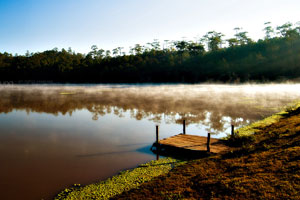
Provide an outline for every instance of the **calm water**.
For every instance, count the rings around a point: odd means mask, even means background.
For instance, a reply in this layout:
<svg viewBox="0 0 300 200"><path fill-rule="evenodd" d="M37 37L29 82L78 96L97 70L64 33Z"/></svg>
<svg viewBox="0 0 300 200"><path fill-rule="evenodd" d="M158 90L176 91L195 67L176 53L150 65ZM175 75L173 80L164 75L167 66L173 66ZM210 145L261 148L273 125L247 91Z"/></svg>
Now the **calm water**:
<svg viewBox="0 0 300 200"><path fill-rule="evenodd" d="M288 104L300 99L300 84L281 84L279 85L142 85L44 85L0 86L0 189L1 199L50 199L61 190L75 183L87 184L98 180L102 180L117 173L119 171L133 167L156 158L149 150L155 139L155 125L160 125L160 137L164 138L182 132L181 120L186 119L188 124L187 129L188 134L206 135L208 131L214 133L214 137L222 137L230 133L230 124L233 123L237 126L241 126L262 118L278 111Z"/></svg>

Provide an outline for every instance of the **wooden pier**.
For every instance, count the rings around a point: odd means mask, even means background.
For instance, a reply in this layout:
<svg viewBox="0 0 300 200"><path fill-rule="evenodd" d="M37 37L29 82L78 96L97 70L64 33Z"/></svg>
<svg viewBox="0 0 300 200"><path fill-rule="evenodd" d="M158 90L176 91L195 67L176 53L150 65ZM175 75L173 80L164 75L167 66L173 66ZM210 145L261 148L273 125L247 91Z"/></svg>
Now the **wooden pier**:
<svg viewBox="0 0 300 200"><path fill-rule="evenodd" d="M210 138L210 140L209 144L207 143L208 139L208 137L193 135L180 134L178 135L172 136L168 138L159 141L160 148L169 148L167 147L178 148L184 150L188 150L201 152L207 152L218 153L222 152L229 151L229 147L225 145L225 141L220 139Z"/></svg>
<svg viewBox="0 0 300 200"><path fill-rule="evenodd" d="M194 135L186 134L186 130L185 120L183 120L183 133L160 140L159 139L159 128L160 127L156 126L156 141L151 148L151 150L157 152L155 153L172 152L186 152L199 154L204 153L218 153L230 151L231 149L230 147L226 145L226 141L221 139L213 138L209 137L212 135L208 133L207 137ZM234 127L232 124L232 130L231 134L233 137L234 133Z"/></svg>

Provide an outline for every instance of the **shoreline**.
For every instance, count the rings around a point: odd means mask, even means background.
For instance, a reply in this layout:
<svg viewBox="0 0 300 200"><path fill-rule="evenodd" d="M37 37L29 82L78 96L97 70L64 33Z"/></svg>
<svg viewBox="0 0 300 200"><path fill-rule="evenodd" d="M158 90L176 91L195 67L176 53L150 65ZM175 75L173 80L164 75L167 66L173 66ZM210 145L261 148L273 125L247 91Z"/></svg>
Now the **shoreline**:
<svg viewBox="0 0 300 200"><path fill-rule="evenodd" d="M192 162L198 160L191 160L187 161L170 158L164 158L157 161L153 160L147 163L139 165L135 168L119 172L118 174L111 177L103 181L82 186L79 184L75 184L71 187L64 190L55 196L54 200L69 199L105 199L112 198L130 190L139 188L140 185L144 183L153 181L156 177L168 174L173 168L187 163ZM300 108L300 102L298 102L293 104L293 106L287 105L284 110L281 111L263 119L250 124L235 130L236 134L240 137L252 137L257 130L271 125L277 123L283 116L288 114L294 110Z"/></svg>
<svg viewBox="0 0 300 200"><path fill-rule="evenodd" d="M127 170L121 171L117 174L105 180L90 184L82 186L79 184L75 184L70 187L65 189L54 197L54 200L71 199L94 199L92 198L101 199L107 199L115 196L129 190L139 187L142 183L150 181L157 177L161 175L166 174L175 167L186 163L186 161L169 158L164 158L157 160L153 160L144 164L141 164L134 168Z"/></svg>

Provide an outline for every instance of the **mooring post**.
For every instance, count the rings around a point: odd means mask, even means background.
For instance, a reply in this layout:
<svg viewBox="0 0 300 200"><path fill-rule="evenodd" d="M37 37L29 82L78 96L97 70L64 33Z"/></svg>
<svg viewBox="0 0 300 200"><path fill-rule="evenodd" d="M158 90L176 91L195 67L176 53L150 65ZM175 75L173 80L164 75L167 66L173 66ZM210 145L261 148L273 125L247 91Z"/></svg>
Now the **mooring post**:
<svg viewBox="0 0 300 200"><path fill-rule="evenodd" d="M231 128L231 135L233 138L234 134L234 125L232 123Z"/></svg>
<svg viewBox="0 0 300 200"><path fill-rule="evenodd" d="M210 133L208 133L207 140L207 152L210 152Z"/></svg>
<svg viewBox="0 0 300 200"><path fill-rule="evenodd" d="M160 126L156 125L156 142L158 145L159 141L159 127Z"/></svg>
<svg viewBox="0 0 300 200"><path fill-rule="evenodd" d="M183 134L186 134L186 122L187 121L183 120Z"/></svg>

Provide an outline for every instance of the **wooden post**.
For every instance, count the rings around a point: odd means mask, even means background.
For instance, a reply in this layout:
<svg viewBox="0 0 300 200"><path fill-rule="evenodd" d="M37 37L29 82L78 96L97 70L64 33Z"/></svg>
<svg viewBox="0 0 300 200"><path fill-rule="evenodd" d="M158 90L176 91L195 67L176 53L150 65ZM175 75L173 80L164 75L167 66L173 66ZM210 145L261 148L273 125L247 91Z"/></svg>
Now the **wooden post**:
<svg viewBox="0 0 300 200"><path fill-rule="evenodd" d="M156 125L156 143L159 143L159 127L160 126Z"/></svg>
<svg viewBox="0 0 300 200"><path fill-rule="evenodd" d="M233 138L234 134L234 125L232 123L231 128L231 135Z"/></svg>
<svg viewBox="0 0 300 200"><path fill-rule="evenodd" d="M186 134L186 122L187 121L183 120L183 134Z"/></svg>
<svg viewBox="0 0 300 200"><path fill-rule="evenodd" d="M207 152L210 152L210 133L208 133L207 140Z"/></svg>

